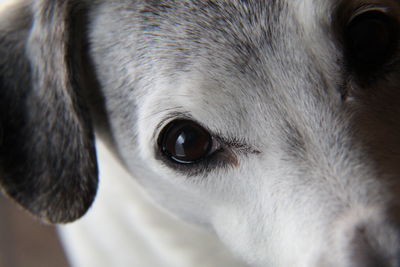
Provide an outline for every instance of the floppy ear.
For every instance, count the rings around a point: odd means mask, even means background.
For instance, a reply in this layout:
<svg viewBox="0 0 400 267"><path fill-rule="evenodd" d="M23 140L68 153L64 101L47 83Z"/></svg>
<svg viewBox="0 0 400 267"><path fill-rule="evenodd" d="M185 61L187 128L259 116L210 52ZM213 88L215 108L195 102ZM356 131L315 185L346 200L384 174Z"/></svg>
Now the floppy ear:
<svg viewBox="0 0 400 267"><path fill-rule="evenodd" d="M74 221L85 213L93 201L97 187L97 167L95 155L94 138L88 110L82 96L85 86L82 55L84 44L85 29L79 24L84 24L84 7L72 0L35 0L28 4L23 4L5 16L0 23L0 177L0 186L6 194L15 200L23 207L43 220L53 223Z"/></svg>

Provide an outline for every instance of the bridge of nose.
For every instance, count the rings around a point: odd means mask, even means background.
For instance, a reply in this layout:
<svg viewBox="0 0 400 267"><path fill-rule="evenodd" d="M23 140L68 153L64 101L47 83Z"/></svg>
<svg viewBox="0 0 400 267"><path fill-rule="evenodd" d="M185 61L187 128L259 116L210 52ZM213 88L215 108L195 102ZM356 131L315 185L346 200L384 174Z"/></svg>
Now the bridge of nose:
<svg viewBox="0 0 400 267"><path fill-rule="evenodd" d="M341 259L333 261L339 261L335 266L356 267L400 267L400 225L393 221L383 205L381 208L374 207L350 210L334 226L334 233L333 250Z"/></svg>
<svg viewBox="0 0 400 267"><path fill-rule="evenodd" d="M365 227L361 226L360 227L356 227L355 231L354 236L351 241L350 250L351 255L350 259L353 263L350 267L393 267L390 263L390 259L387 259L380 251L379 245L375 243L378 243L374 240L374 237L370 237L368 231Z"/></svg>

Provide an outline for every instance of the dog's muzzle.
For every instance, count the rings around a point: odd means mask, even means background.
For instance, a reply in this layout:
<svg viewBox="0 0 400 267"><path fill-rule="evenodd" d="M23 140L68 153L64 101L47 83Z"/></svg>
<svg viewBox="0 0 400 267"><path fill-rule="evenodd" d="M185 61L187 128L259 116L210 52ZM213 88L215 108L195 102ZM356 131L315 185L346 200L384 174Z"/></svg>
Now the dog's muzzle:
<svg viewBox="0 0 400 267"><path fill-rule="evenodd" d="M319 267L331 267L335 266L352 267L400 267L400 224L390 212L384 212L379 208L357 208L348 212L335 223L334 229L332 246L325 255L323 262L327 263Z"/></svg>

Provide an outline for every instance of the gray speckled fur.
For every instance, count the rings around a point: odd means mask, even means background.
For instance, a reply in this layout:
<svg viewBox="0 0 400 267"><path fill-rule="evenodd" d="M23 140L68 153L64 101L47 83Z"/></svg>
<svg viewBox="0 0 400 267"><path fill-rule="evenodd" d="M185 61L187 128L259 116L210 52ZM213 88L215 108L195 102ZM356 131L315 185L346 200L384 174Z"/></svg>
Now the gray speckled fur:
<svg viewBox="0 0 400 267"><path fill-rule="evenodd" d="M211 228L229 247L255 266L364 266L368 249L376 250L388 266L397 266L399 251L397 209L399 201L400 149L400 90L399 59L397 53L384 69L366 77L358 75L347 66L339 31L336 11L342 5L356 5L363 1L272 0L268 1L245 0L109 1L71 1L36 1L33 6L35 26L27 33L28 20L24 25L10 25L3 19L0 35L1 126L6 141L13 133L7 128L15 112L28 121L10 123L25 133L12 146L22 144L25 170L21 178L16 178L15 168L20 169L19 165L9 167L8 155L3 152L10 144L3 141L0 165L1 182L5 191L39 216L55 221L72 220L84 212L80 200L94 198L95 172L90 121L85 106L89 106L98 135L105 138L127 168L162 205L185 219ZM233 146L226 149L237 158L237 166L219 165L210 169L204 166L190 171L172 167L161 159L157 146L158 126L179 117L190 117L223 139L243 144L259 153L245 153ZM371 249L360 236L352 237L360 225L373 244ZM400 15L398 4L388 0L387 5ZM52 190L58 194L48 194L48 185L57 184ZM71 15L85 24L71 23ZM18 35L15 39L7 33L11 30ZM48 158L55 159L50 167L46 163ZM69 40L62 31L70 32ZM72 182L72 189L64 189Z"/></svg>

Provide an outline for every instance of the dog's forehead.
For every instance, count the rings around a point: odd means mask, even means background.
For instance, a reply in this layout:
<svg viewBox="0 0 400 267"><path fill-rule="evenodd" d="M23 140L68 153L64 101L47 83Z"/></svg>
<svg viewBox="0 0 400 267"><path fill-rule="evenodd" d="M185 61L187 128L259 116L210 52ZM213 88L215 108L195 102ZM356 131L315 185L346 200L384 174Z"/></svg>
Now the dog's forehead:
<svg viewBox="0 0 400 267"><path fill-rule="evenodd" d="M94 52L102 55L99 70L107 60L105 71L100 76L110 84L130 85L130 90L112 89L106 93L110 102L115 102L116 106L110 108L114 114L127 114L127 99L134 99L144 116L148 118L152 117L155 125L165 118L177 113L188 113L197 120L211 128L222 132L234 129L245 131L252 128L250 123L266 124L275 124L270 118L279 119L285 117L288 111L285 107L300 105L298 99L308 97L312 94L321 95L321 90L328 90L329 77L325 77L326 72L331 76L338 72L332 64L336 52L332 37L331 19L335 3L331 0L321 1L308 0L240 1L194 1L132 1L108 2L100 12L103 16L95 22L93 37L95 43ZM121 76L119 69L125 69L122 81ZM244 136L248 133L238 133L233 135ZM302 100L301 104L308 105L307 101ZM299 110L290 109L294 114Z"/></svg>
<svg viewBox="0 0 400 267"><path fill-rule="evenodd" d="M141 23L147 26L141 34L141 47L151 47L151 58L148 58L148 50L144 49L142 57L147 59L157 66L159 77L157 87L163 82L163 90L156 89L160 105L153 105L157 107L167 104L171 107L184 105L184 109L194 114L199 109L195 117L204 116L201 120L211 122L209 118L224 120L226 125L226 117L245 120L258 114L267 112L271 114L273 106L282 111L288 98L302 97L302 93L307 89L314 90L314 94L320 94L319 90L328 90L324 73L335 74L334 67L327 62L337 54L332 39L332 28L329 24L333 12L329 2L315 6L312 1L282 1L212 1L204 6L211 6L210 10L196 10L196 15L175 14L173 10L161 21L154 21L154 16L160 16L160 13L145 16ZM201 4L191 0L192 8L198 8ZM220 6L212 6L211 2L219 2ZM313 94L309 90L306 95ZM287 103L290 107L295 103Z"/></svg>

